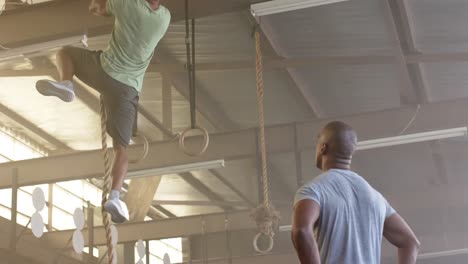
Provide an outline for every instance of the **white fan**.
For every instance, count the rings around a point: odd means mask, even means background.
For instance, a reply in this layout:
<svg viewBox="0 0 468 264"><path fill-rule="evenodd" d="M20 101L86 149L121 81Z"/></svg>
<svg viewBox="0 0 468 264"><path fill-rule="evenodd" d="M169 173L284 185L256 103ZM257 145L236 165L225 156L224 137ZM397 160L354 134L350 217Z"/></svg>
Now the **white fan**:
<svg viewBox="0 0 468 264"><path fill-rule="evenodd" d="M39 188L35 188L32 194L32 202L34 207L36 211L32 216L31 221L31 225L32 231L35 237L39 238L42 237L44 229L44 222L42 217L40 213L45 207L46 204L45 197L44 193L41 188L37 187ZM4 0L0 0L0 1L4 2Z"/></svg>
<svg viewBox="0 0 468 264"><path fill-rule="evenodd" d="M81 210L82 209L76 208L73 216L75 227L76 225L76 229L73 234L73 248L77 254L81 254L84 248L84 238L82 232L85 223L83 211Z"/></svg>
<svg viewBox="0 0 468 264"><path fill-rule="evenodd" d="M143 264L143 259L145 256L146 252L144 242L142 240L138 240L137 243L137 248L138 256L139 260L138 260L137 264Z"/></svg>

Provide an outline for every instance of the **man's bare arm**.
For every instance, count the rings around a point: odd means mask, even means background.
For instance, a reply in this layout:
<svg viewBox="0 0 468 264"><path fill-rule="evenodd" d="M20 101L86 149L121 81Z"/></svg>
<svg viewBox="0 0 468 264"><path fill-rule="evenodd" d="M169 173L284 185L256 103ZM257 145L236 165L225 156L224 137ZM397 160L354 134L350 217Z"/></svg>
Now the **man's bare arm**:
<svg viewBox="0 0 468 264"><path fill-rule="evenodd" d="M401 216L396 213L386 219L384 225L384 231L383 233L385 238L396 247L398 248L398 258L399 264L412 264L416 263L418 253L420 247L420 243L415 235L411 229Z"/></svg>
<svg viewBox="0 0 468 264"><path fill-rule="evenodd" d="M112 15L108 13L106 9L106 6L107 0L92 0L89 6L89 12L94 15L99 16L110 16Z"/></svg>
<svg viewBox="0 0 468 264"><path fill-rule="evenodd" d="M297 253L300 260L301 264L320 264L320 257L319 252L316 240L313 231L314 226L319 217L320 211L320 207L315 201L311 200L301 200L295 207L294 212L292 232L292 240Z"/></svg>

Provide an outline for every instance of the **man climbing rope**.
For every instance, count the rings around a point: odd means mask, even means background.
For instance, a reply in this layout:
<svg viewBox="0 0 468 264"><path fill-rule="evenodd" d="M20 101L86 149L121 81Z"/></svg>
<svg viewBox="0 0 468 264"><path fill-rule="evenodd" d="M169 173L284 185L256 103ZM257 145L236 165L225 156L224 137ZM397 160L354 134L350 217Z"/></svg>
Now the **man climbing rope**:
<svg viewBox="0 0 468 264"><path fill-rule="evenodd" d="M383 196L369 185L362 177L350 170L351 160L357 144L357 137L355 131L345 123L339 122L331 122L323 128L318 139L316 150L316 164L323 174L301 187L296 195L292 235L292 239L300 260L302 264L318 264L322 263L335 264L375 264L380 263L381 244L382 236L398 248L398 259L400 264L415 264L419 248L419 242L410 228L400 215L396 213ZM313 230L317 231L315 237Z"/></svg>
<svg viewBox="0 0 468 264"><path fill-rule="evenodd" d="M113 222L121 223L129 219L128 208L118 197L128 170L128 158L127 149L132 133L139 97L142 87L145 72L153 56L154 50L166 32L170 22L170 11L160 4L160 0L93 0L89 8L92 14L102 16L115 16L115 23L109 45L105 51L94 51L73 47L65 47L57 53L57 67L60 77L60 81L41 80L36 83L37 91L46 96L56 96L66 102L72 102L75 96L72 80L74 75L82 81L99 92L103 98L107 114L107 131L112 138L115 157L112 169L112 190L104 207L110 214Z"/></svg>

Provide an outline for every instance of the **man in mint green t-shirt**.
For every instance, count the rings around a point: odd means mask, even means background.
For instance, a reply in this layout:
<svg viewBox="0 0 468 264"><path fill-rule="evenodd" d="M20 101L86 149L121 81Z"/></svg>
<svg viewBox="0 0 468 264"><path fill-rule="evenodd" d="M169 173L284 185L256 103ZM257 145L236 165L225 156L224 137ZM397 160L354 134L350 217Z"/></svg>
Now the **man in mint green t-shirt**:
<svg viewBox="0 0 468 264"><path fill-rule="evenodd" d="M115 156L112 172L112 190L105 208L111 215L113 222L121 223L129 219L127 207L118 197L128 170L128 161L127 148L131 138L137 112L138 99L143 85L144 74L153 56L155 48L166 32L171 18L169 10L160 4L160 0L93 0L89 8L92 14L103 16L115 16L115 22L111 38L107 49L103 51L95 51L74 47L65 47L57 53L57 67L60 77L60 81L41 80L36 83L37 91L46 96L56 96L66 102L72 102L75 96L72 79L75 75L82 81L99 92L103 97L107 114L107 130L113 141Z"/></svg>

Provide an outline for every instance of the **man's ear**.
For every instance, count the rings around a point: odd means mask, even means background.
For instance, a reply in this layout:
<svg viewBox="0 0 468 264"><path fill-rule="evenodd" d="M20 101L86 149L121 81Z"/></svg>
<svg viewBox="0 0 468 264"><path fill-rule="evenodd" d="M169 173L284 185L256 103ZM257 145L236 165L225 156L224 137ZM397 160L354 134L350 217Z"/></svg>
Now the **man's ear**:
<svg viewBox="0 0 468 264"><path fill-rule="evenodd" d="M322 143L320 147L320 153L323 155L327 154L328 150L328 145L326 143Z"/></svg>

